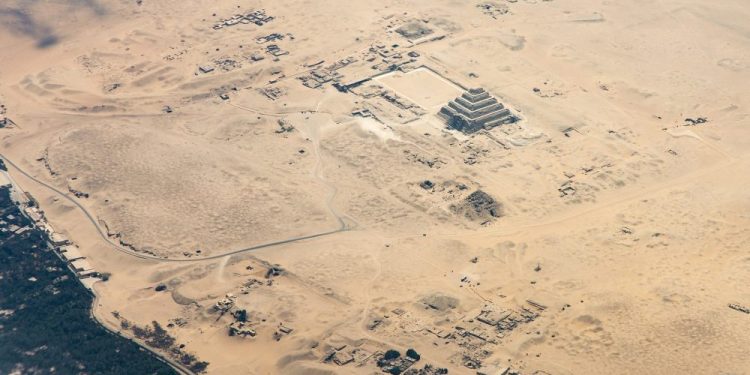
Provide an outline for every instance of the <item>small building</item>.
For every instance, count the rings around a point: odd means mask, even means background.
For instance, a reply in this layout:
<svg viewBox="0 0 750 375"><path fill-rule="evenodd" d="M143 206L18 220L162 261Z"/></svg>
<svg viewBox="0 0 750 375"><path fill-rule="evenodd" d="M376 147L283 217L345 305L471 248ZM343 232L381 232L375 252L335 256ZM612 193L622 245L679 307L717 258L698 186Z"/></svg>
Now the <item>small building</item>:
<svg viewBox="0 0 750 375"><path fill-rule="evenodd" d="M283 326L285 325L280 325L278 329L273 335L274 340L279 341L283 337L292 333L293 329L289 327Z"/></svg>
<svg viewBox="0 0 750 375"><path fill-rule="evenodd" d="M27 203L29 207L39 207L38 201L28 192L25 192L25 195L28 201L28 203Z"/></svg>
<svg viewBox="0 0 750 375"><path fill-rule="evenodd" d="M282 74L282 78L283 76L283 70L281 67L277 66L274 66L269 69L269 73L272 75L277 75Z"/></svg>
<svg viewBox="0 0 750 375"><path fill-rule="evenodd" d="M246 336L255 337L257 332L246 323L237 321L230 324L228 332L229 336L235 336L248 337Z"/></svg>
<svg viewBox="0 0 750 375"><path fill-rule="evenodd" d="M510 316L511 312L506 310L498 310L488 309L483 311L475 318L480 322L484 323L488 325L495 326Z"/></svg>
<svg viewBox="0 0 750 375"><path fill-rule="evenodd" d="M200 72L206 74L204 73L209 73L215 70L214 69L212 66L206 65L202 65L204 66L199 66L199 70Z"/></svg>
<svg viewBox="0 0 750 375"><path fill-rule="evenodd" d="M84 257L80 252L78 248L72 245L66 245L60 247L60 254L65 260L70 261L76 260Z"/></svg>
<svg viewBox="0 0 750 375"><path fill-rule="evenodd" d="M0 186L8 186L12 185L12 184L8 177L5 173L0 173ZM4 166L4 164L2 164L2 160L0 160L0 166Z"/></svg>
<svg viewBox="0 0 750 375"><path fill-rule="evenodd" d="M24 211L29 218L35 222L39 222L43 220L44 217L42 213L35 207L26 207Z"/></svg>
<svg viewBox="0 0 750 375"><path fill-rule="evenodd" d="M74 271L79 275L92 272L94 270L90 263L85 259L84 258L80 258L71 262L70 263L70 264Z"/></svg>
<svg viewBox="0 0 750 375"><path fill-rule="evenodd" d="M14 230L15 234L20 235L32 229L28 226L25 226L20 228L15 231Z"/></svg>
<svg viewBox="0 0 750 375"><path fill-rule="evenodd" d="M54 229L51 226L47 221L43 221L43 222L38 223L38 227L43 230L48 234L50 234L54 233Z"/></svg>
<svg viewBox="0 0 750 375"><path fill-rule="evenodd" d="M52 232L50 236L50 242L55 246L62 246L71 244L70 240L65 236L62 234L58 232Z"/></svg>
<svg viewBox="0 0 750 375"><path fill-rule="evenodd" d="M357 117L373 117L373 115L370 110L366 108L361 108L363 109L356 109L351 112L351 115Z"/></svg>
<svg viewBox="0 0 750 375"><path fill-rule="evenodd" d="M332 355L332 361L336 364L340 366L343 366L349 363L354 362L354 357L352 353L340 351L338 351Z"/></svg>

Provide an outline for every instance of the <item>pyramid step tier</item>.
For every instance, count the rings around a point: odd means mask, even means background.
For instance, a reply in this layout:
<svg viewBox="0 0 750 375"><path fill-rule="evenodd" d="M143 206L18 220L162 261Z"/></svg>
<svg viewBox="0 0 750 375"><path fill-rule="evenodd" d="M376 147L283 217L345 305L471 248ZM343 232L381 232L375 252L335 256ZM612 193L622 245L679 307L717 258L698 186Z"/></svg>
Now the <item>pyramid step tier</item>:
<svg viewBox="0 0 750 375"><path fill-rule="evenodd" d="M454 102L450 102L447 107L453 110L458 113L470 118L476 118L484 115L485 114L505 109L501 103L496 103L474 110L470 110Z"/></svg>
<svg viewBox="0 0 750 375"><path fill-rule="evenodd" d="M494 104L499 102L495 98L489 97L478 101L472 102L467 100L462 97L457 97L453 102L461 105L466 108L471 110L475 110Z"/></svg>
<svg viewBox="0 0 750 375"><path fill-rule="evenodd" d="M475 102L483 100L487 98L491 97L489 93L483 91L480 93L476 94L472 94L468 92L464 92L461 96L461 97L470 102Z"/></svg>

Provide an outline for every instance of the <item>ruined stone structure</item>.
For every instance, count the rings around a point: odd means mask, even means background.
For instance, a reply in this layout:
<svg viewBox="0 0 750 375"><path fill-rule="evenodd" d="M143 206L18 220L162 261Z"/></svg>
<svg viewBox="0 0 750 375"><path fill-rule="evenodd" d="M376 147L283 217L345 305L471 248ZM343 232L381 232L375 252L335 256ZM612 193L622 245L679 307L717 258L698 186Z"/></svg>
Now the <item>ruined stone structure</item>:
<svg viewBox="0 0 750 375"><path fill-rule="evenodd" d="M448 126L467 134L473 133L482 129L490 129L496 126L515 122L519 119L487 92L481 88L470 89L455 99L450 102L440 110L439 115L445 119Z"/></svg>
<svg viewBox="0 0 750 375"><path fill-rule="evenodd" d="M470 220L480 220L484 222L488 222L503 216L503 205L488 194L481 190L476 190L465 198L459 203L452 205L451 208L454 212L465 217Z"/></svg>

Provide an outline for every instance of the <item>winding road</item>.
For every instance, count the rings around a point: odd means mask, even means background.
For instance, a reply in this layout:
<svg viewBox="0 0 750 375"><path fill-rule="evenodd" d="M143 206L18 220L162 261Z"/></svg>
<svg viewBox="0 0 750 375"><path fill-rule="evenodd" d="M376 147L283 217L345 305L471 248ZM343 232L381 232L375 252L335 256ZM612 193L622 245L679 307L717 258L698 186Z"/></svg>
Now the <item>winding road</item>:
<svg viewBox="0 0 750 375"><path fill-rule="evenodd" d="M127 255L143 259L155 260L161 262L198 262L214 260L235 255L262 249L330 235L353 229L337 211L331 206L336 194L336 188L323 178L320 171L322 163L317 138L314 147L318 159L313 172L314 177L318 179L330 189L330 193L326 200L326 204L330 212L336 219L339 225L336 229L264 243L259 244L218 254L196 258L170 258L141 253L122 246L113 241L102 229L93 215L74 198L55 187L33 176L4 155L0 153L0 159L30 180L52 191L73 204L85 215L88 220L96 229L101 239L114 249Z"/></svg>
<svg viewBox="0 0 750 375"><path fill-rule="evenodd" d="M219 254L197 258L169 258L140 253L124 247L112 241L102 229L93 215L74 198L55 187L37 178L22 168L4 155L0 153L0 158L4 161L5 165L13 168L19 173L36 183L52 191L73 204L85 215L87 219L96 229L102 240L114 249L127 255L143 259L155 260L161 262L198 262L214 260L223 258L227 259L233 255L290 243L326 236L353 229L347 223L343 216L339 215L333 207L333 201L337 192L336 187L326 180L322 174L322 158L320 154L318 133L314 131L310 138L312 139L317 160L312 172L312 176L328 187L330 192L326 198L326 205L330 212L337 220L339 227L332 230L260 244ZM196 375L190 369L173 359L151 348L139 340L123 335L117 327L112 326L105 321L98 318L94 310L99 306L98 301L99 295L92 290L94 299L90 313L93 320L106 329L124 338L132 340L159 359L169 365L181 375ZM9 179L19 191L23 191L9 174Z"/></svg>

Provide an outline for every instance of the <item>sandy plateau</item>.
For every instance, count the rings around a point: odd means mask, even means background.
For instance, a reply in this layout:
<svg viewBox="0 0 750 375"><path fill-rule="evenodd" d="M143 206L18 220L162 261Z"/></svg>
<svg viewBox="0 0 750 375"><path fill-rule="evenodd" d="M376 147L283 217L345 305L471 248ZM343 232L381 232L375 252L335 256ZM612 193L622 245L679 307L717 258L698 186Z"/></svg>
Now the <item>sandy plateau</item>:
<svg viewBox="0 0 750 375"><path fill-rule="evenodd" d="M184 350L206 363L209 374L440 374L750 374L750 309L750 260L750 8L746 0L595 1L591 0L398 1L56 0L41 2L6 0L0 4L0 152L17 184L36 198L49 224L67 237L98 273L110 276L92 284L97 297L94 315L113 329L149 342L136 328L159 322ZM482 88L506 107L517 121L467 134L448 127L438 111L469 88ZM156 347L165 357L181 362L168 347Z"/></svg>

